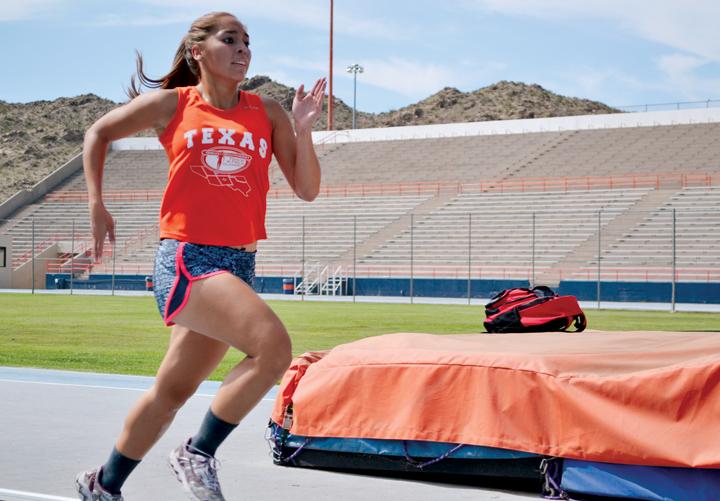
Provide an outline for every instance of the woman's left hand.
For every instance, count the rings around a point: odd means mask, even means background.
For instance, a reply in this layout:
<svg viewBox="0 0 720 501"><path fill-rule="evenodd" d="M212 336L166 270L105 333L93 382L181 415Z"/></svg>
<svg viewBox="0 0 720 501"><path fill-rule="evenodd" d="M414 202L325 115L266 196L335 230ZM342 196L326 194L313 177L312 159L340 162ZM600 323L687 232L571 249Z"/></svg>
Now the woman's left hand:
<svg viewBox="0 0 720 501"><path fill-rule="evenodd" d="M304 84L300 85L295 94L292 107L292 113L295 124L296 133L303 131L311 131L313 126L322 112L323 99L325 94L326 82L326 78L318 79L309 93L305 93Z"/></svg>

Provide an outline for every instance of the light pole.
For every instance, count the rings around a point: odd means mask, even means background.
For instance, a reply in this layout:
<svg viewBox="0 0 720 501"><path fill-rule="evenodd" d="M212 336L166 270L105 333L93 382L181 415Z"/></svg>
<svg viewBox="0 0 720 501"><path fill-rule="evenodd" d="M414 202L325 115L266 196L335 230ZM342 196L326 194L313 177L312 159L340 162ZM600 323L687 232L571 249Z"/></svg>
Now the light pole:
<svg viewBox="0 0 720 501"><path fill-rule="evenodd" d="M352 122L352 129L356 129L356 89L357 73L363 73L364 70L363 67L356 63L347 67L346 71L353 74L353 83L354 81L353 90L353 99Z"/></svg>
<svg viewBox="0 0 720 501"><path fill-rule="evenodd" d="M329 41L329 89L327 130L329 131L333 130L333 53L333 30L334 4L333 0L330 0L330 18Z"/></svg>

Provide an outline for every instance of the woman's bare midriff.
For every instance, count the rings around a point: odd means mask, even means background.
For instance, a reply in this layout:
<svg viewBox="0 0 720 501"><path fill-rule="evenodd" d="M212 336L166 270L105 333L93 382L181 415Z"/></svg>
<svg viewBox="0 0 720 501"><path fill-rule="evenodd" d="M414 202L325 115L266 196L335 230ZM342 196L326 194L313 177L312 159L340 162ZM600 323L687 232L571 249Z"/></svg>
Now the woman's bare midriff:
<svg viewBox="0 0 720 501"><path fill-rule="evenodd" d="M241 250L244 250L248 252L255 252L257 249L257 242L253 242L251 243L245 244L237 246L230 246L233 248Z"/></svg>

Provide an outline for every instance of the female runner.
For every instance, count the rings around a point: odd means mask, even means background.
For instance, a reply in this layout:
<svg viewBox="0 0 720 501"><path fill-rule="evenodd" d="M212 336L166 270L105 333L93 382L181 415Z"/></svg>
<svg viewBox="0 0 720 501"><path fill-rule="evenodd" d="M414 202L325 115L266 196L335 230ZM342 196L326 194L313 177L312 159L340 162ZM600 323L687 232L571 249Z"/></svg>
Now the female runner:
<svg viewBox="0 0 720 501"><path fill-rule="evenodd" d="M197 432L169 454L169 465L193 500L224 500L217 477L215 454L219 445L283 374L291 361L291 343L284 325L252 288L257 241L266 238L264 222L268 187L268 166L274 154L293 191L303 200L312 201L319 193L321 173L310 133L321 112L326 80L319 79L308 94L299 86L291 109L295 127L277 101L237 90L246 75L251 59L249 36L244 25L232 13L210 13L194 21L179 45L170 73L157 80L149 79L142 71L142 58L137 59L139 82L159 90L141 94L133 81L129 92L133 100L103 116L86 132L83 155L96 258L101 258L106 235L114 242L114 223L102 200L102 176L106 150L110 142L153 127L168 156L170 167L160 213L160 243L155 263L154 280L156 301L166 325L173 325L168 349L158 371L154 386L141 397L126 418L124 428L105 464L76 476L76 486L81 500L122 500L121 487L134 468L166 430L178 410L218 365L230 347L239 350L247 356L228 373Z"/></svg>

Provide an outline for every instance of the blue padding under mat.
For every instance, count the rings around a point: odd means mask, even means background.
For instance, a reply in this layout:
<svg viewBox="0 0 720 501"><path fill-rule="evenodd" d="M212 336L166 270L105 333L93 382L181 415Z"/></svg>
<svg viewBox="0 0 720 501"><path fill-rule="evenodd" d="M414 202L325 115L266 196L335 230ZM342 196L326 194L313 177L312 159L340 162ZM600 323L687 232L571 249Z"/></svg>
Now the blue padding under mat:
<svg viewBox="0 0 720 501"><path fill-rule="evenodd" d="M287 447L298 448L305 444L304 448L316 450L395 456L403 457L405 453L404 442L406 446L408 455L413 458L436 458L453 449L458 444L452 444L437 442L391 440L348 438L311 438L306 443L306 437L289 434L285 443ZM447 457L459 459L513 459L537 457L536 454L504 449L466 445L453 452Z"/></svg>
<svg viewBox="0 0 720 501"><path fill-rule="evenodd" d="M569 492L603 496L613 496L652 501L676 501L680 500L707 501L720 499L720 469L679 468L626 465L570 460L565 459L563 462L561 487Z"/></svg>

